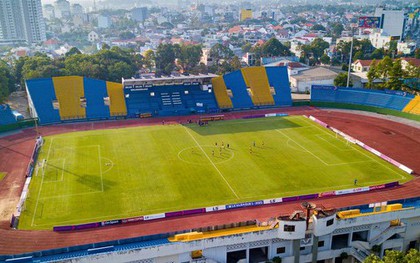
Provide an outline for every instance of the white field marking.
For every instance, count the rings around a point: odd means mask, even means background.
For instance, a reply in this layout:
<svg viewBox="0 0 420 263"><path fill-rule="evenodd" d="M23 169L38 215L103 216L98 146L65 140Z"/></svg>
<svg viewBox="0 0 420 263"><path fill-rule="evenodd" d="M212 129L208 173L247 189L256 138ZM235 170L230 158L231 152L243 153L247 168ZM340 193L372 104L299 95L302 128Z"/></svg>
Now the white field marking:
<svg viewBox="0 0 420 263"><path fill-rule="evenodd" d="M175 206L175 207L166 208L162 208L147 210L145 212L141 210L135 211L128 213L122 213L111 215L102 216L87 218L62 221L58 222L58 224L68 223L75 222L81 222L81 220L89 222L89 221L93 220L98 219L101 221L125 218L133 216L133 217L142 216L158 213L162 213L181 210L190 209L194 209L194 207L190 208L187 208L179 206ZM226 199L222 201L224 204L229 203L233 201L237 201L236 197L233 199ZM33 226L50 226L54 224L55 223L51 223L47 224L36 224ZM212 206L217 206L222 204L213 204L209 203L211 204L206 204L202 205L203 207ZM96 193L100 193L102 192L98 192ZM138 211L138 214L134 214L137 213Z"/></svg>
<svg viewBox="0 0 420 263"><path fill-rule="evenodd" d="M96 145L98 146L99 162L100 173L101 181L101 190L103 193L104 189L103 176L102 171L102 167L101 163L102 165L101 158L101 153L100 149L101 149L100 145Z"/></svg>
<svg viewBox="0 0 420 263"><path fill-rule="evenodd" d="M33 218L32 216L31 226L35 225L34 224L35 217L37 210L39 202L41 192L43 184L44 178L44 173L42 173L41 184L40 182L39 190L37 196L36 204L34 209ZM48 161L51 149L52 143L53 145L54 138L52 138L50 143L49 148L46 159L48 163Z"/></svg>
<svg viewBox="0 0 420 263"><path fill-rule="evenodd" d="M288 139L292 141L303 149L308 153L310 154L323 163L324 165L328 166L330 165L323 160L317 156L300 144L282 132L280 130L276 129L277 132L281 134Z"/></svg>
<svg viewBox="0 0 420 263"><path fill-rule="evenodd" d="M334 144L326 139L322 137L324 136L324 134L316 134L315 136L331 145L332 146L341 151L348 151L353 150L352 148L348 146L344 148L339 147ZM343 142L337 138L335 139L339 141L339 142Z"/></svg>
<svg viewBox="0 0 420 263"><path fill-rule="evenodd" d="M93 192L88 192L72 194L64 195L57 195L45 197L39 198L42 200L46 200L59 198L63 198L76 196L85 195L93 194L104 193L101 191L91 191Z"/></svg>
<svg viewBox="0 0 420 263"><path fill-rule="evenodd" d="M106 170L101 173L104 174L111 170L114 166L114 164L112 160L108 158L102 157L102 159L107 160L111 163L110 167Z"/></svg>
<svg viewBox="0 0 420 263"><path fill-rule="evenodd" d="M386 168L391 171L395 174L396 174L396 172L390 168L391 167L385 165L381 162L380 162L376 159L373 158L366 153L364 152L368 150L366 150L357 145L352 145L351 147L363 155L375 162ZM329 133L321 128L314 124L312 124L313 126L322 131L322 132L327 134L333 137L335 137ZM398 173L397 174L403 179L406 179L406 176L402 175ZM308 121L310 120L304 119Z"/></svg>
<svg viewBox="0 0 420 263"><path fill-rule="evenodd" d="M191 147L187 147L179 151L177 157L178 155L178 159L182 161L190 164L199 165L205 165L207 164L201 163L193 162L185 160L180 156L183 152L188 150L191 149L197 148L197 146L193 146ZM234 152L231 149L225 148L225 150L228 150L231 154L229 158L225 160L218 162L214 163L216 164L219 164L224 163L231 160L234 156ZM215 148L215 146L211 145L203 145L203 147L208 147Z"/></svg>
<svg viewBox="0 0 420 263"><path fill-rule="evenodd" d="M51 183L62 182L64 178L64 171L65 163L66 159L64 158L57 158L59 159L54 159L54 161L58 160L62 160L61 165L62 163L61 175L61 179L59 180L53 180L43 182L45 183Z"/></svg>
<svg viewBox="0 0 420 263"><path fill-rule="evenodd" d="M184 126L184 127L186 131L195 142L197 145L202 151L207 158L216 170L225 182L236 197L239 199L239 197L229 183L217 167L214 163L201 146L195 138L189 131L187 127Z"/></svg>

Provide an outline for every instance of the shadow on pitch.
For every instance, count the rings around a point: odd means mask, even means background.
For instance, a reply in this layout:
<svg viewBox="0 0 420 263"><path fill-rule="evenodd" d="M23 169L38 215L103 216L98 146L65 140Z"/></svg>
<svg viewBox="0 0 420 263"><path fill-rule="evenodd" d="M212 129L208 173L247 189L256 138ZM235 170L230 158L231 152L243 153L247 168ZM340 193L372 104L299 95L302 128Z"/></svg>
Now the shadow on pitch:
<svg viewBox="0 0 420 263"><path fill-rule="evenodd" d="M116 182L107 179L95 174L81 174L75 173L66 169L54 165L48 164L50 166L55 168L59 172L63 172L74 176L78 179L76 181L81 184L86 186L91 189L97 191L106 191L115 186Z"/></svg>

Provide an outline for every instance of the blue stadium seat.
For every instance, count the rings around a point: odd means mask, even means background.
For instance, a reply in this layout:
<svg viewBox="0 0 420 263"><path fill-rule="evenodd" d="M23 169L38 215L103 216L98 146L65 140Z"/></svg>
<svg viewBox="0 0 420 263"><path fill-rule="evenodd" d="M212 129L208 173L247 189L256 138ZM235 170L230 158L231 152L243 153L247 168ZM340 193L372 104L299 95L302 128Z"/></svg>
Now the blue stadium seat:
<svg viewBox="0 0 420 263"><path fill-rule="evenodd" d="M89 119L106 119L110 117L109 105L105 105L104 98L108 97L106 86L106 82L105 81L87 78L84 78L84 91L87 105L86 106L86 117Z"/></svg>
<svg viewBox="0 0 420 263"><path fill-rule="evenodd" d="M227 89L232 91L233 97L231 97L232 104L235 109L248 109L253 107L254 106L250 96L249 96L245 82L243 78L242 73L240 70L229 73L223 76Z"/></svg>
<svg viewBox="0 0 420 263"><path fill-rule="evenodd" d="M289 82L287 67L283 66L281 67L267 67L265 68L268 79L270 86L274 88L276 94L273 96L275 105L280 106L291 106L292 104L291 92Z"/></svg>
<svg viewBox="0 0 420 263"><path fill-rule="evenodd" d="M43 78L41 79L36 79L26 80L26 87L28 92L28 96L30 107L32 103L36 110L36 115L38 116L40 124L44 124L57 123L61 121L58 109L54 109L53 105L53 101L57 99L55 93L53 82L51 78Z"/></svg>
<svg viewBox="0 0 420 263"><path fill-rule="evenodd" d="M0 125L4 125L16 123L17 121L13 113L8 104L0 104Z"/></svg>
<svg viewBox="0 0 420 263"><path fill-rule="evenodd" d="M402 111L406 105L410 102L414 95L399 91L379 90L374 90L358 88L351 88L328 86L312 85L311 92L311 101L344 103L351 104L371 106L375 107L392 109Z"/></svg>

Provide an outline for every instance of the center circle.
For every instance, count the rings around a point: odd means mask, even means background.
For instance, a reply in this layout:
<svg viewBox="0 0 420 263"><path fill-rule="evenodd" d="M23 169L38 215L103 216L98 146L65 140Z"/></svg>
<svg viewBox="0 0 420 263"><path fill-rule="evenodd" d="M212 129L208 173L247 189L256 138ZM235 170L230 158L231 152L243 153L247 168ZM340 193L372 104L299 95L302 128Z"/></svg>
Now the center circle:
<svg viewBox="0 0 420 263"><path fill-rule="evenodd" d="M196 146L185 148L178 153L178 158L183 161L190 164L199 165L205 165L209 164L209 158L214 164L218 164L226 162L231 160L234 156L234 152L230 149L225 146L225 147L205 145L203 146Z"/></svg>

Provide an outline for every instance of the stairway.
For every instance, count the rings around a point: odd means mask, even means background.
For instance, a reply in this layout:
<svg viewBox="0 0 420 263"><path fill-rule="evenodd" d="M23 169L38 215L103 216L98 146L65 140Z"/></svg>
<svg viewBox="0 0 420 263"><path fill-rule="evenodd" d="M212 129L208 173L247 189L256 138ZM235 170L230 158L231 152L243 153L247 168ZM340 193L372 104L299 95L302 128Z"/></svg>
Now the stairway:
<svg viewBox="0 0 420 263"><path fill-rule="evenodd" d="M404 225L401 225L397 226L391 226L384 231L380 234L369 241L370 248L371 247L375 245L379 245L381 244L395 234L402 233L406 231L406 226Z"/></svg>

